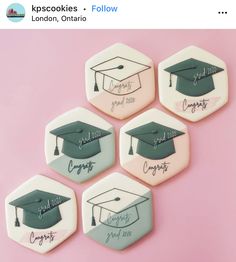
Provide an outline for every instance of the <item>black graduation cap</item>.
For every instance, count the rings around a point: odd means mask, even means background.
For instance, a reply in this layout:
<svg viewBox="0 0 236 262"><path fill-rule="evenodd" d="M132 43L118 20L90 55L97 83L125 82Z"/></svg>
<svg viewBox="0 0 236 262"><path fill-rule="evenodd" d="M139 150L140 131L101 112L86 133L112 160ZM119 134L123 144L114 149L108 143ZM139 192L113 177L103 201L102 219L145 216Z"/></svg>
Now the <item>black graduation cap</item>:
<svg viewBox="0 0 236 262"><path fill-rule="evenodd" d="M126 134L130 135L131 143L129 151L129 155L133 155L132 137L138 138L138 143L136 153L146 158L151 159L162 159L167 157L170 155L175 153L175 148L173 140L176 137L184 134L184 132L179 131L169 127L159 124L155 122L151 122L138 127L137 127L126 132Z"/></svg>
<svg viewBox="0 0 236 262"><path fill-rule="evenodd" d="M70 198L40 190L35 190L22 196L10 202L9 204L15 207L15 216L16 214L15 226L19 228L20 224L17 212L18 207L23 209L23 224L31 228L44 229L48 228L58 223L62 219L60 211L58 206L71 199Z"/></svg>
<svg viewBox="0 0 236 262"><path fill-rule="evenodd" d="M164 70L170 73L170 82L169 86L172 87L172 74L176 75L177 79L176 90L185 95L197 97L197 96L201 96L210 92L215 89L213 80L212 76L217 73L223 71L224 69L218 67L192 58L190 58L167 68Z"/></svg>
<svg viewBox="0 0 236 262"><path fill-rule="evenodd" d="M56 136L56 145L54 155L59 155L58 142L58 137L63 138L63 147L61 152L70 157L78 159L85 159L93 156L101 152L99 140L101 138L111 134L111 132L102 129L88 124L80 121L76 121L71 123L67 124L50 131L50 133Z"/></svg>
<svg viewBox="0 0 236 262"><path fill-rule="evenodd" d="M135 91L140 88L141 88L142 84L141 83L139 74L146 70L150 69L151 67L147 65L140 63L136 61L125 58L118 56L110 59L96 65L90 68L94 71L94 81L95 79L94 90L95 92L99 91L98 81L97 74L101 74L102 76L101 87L106 91L113 94L118 95L122 95L131 93ZM132 79L132 86L126 86L125 91L123 92L118 92L116 88L111 88L110 85L111 81L114 80L120 83L126 80L128 81L130 79L136 75L136 79ZM105 83L107 78L110 80L107 87Z"/></svg>
<svg viewBox="0 0 236 262"><path fill-rule="evenodd" d="M89 199L90 200L86 201L92 205L92 215L91 226L96 226L96 220L94 214L94 208L100 208L100 213L99 222L107 226L116 228L125 227L129 226L134 223L139 219L139 205L150 199L135 193L118 188L113 188L97 195ZM132 217L129 217L129 221L117 224L117 220L113 218L117 216L121 217L121 215L128 212L132 213ZM106 220L104 221L101 220L101 217L108 217L108 213L110 218L112 217L111 221Z"/></svg>

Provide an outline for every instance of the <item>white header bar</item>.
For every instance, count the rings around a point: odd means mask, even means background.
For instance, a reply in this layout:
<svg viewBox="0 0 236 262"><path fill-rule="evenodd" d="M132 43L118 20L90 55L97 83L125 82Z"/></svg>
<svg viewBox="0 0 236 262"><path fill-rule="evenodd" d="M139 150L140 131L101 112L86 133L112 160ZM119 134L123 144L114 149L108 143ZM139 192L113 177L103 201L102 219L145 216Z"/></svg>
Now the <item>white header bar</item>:
<svg viewBox="0 0 236 262"><path fill-rule="evenodd" d="M202 29L206 28L213 29L232 29L236 28L236 14L234 0L177 0L164 0L162 1L146 0L55 0L6 0L0 2L0 28L5 29L175 29L179 28L194 29ZM18 19L14 17L14 8L9 9L9 5L16 2L22 5L25 10L25 15L20 22L13 22Z"/></svg>

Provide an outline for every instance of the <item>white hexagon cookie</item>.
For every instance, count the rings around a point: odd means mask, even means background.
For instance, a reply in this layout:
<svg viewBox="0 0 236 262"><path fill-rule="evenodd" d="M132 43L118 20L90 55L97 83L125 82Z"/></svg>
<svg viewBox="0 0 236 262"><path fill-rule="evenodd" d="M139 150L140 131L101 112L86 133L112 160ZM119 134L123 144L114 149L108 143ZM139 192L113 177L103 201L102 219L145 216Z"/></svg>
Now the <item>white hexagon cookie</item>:
<svg viewBox="0 0 236 262"><path fill-rule="evenodd" d="M56 247L74 233L77 227L77 211L76 198L73 190L60 183L41 175L37 175L27 181L6 197L5 202L6 218L7 230L9 238L28 248L40 253L45 253Z"/></svg>
<svg viewBox="0 0 236 262"><path fill-rule="evenodd" d="M228 100L228 81L226 64L214 55L204 50L194 46L190 46L168 58L160 63L158 69L159 95L161 104L174 113L190 121L194 122L203 119L223 106Z"/></svg>
<svg viewBox="0 0 236 262"><path fill-rule="evenodd" d="M131 179L119 173L114 173L104 178L83 192L82 201L83 230L86 235L103 245L118 250L126 248L151 231L152 227L152 195L150 189Z"/></svg>
<svg viewBox="0 0 236 262"><path fill-rule="evenodd" d="M182 171L189 164L189 137L187 127L182 123L176 119L156 109L151 109L132 119L120 129L120 162L122 167L130 173L147 183L154 186L166 180Z"/></svg>
<svg viewBox="0 0 236 262"><path fill-rule="evenodd" d="M83 108L76 108L61 115L48 124L45 131L45 146L46 162L53 170L78 183L85 181L89 179L113 165L115 157L115 151L114 130L111 124L93 113Z"/></svg>
<svg viewBox="0 0 236 262"><path fill-rule="evenodd" d="M154 66L152 60L140 52L123 44L117 43L95 55L87 61L85 66L86 82L86 92L88 101L100 110L113 117L119 119L124 119L135 113L143 108L153 101L155 97L155 89Z"/></svg>

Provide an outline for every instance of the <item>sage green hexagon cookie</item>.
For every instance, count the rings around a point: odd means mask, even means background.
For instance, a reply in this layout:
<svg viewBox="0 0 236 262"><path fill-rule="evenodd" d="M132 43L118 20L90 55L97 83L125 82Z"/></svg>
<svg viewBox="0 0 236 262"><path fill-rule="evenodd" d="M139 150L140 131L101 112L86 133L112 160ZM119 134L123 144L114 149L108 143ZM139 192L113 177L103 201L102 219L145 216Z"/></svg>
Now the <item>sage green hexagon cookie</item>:
<svg viewBox="0 0 236 262"><path fill-rule="evenodd" d="M81 183L93 177L113 165L115 157L115 151L114 130L111 124L95 114L84 108L76 108L59 116L48 124L45 131L45 152L47 164L54 170L64 176L76 182Z"/></svg>
<svg viewBox="0 0 236 262"><path fill-rule="evenodd" d="M86 235L97 242L110 248L120 250L126 248L150 232L152 228L152 194L150 189L135 181L119 173L112 173L112 174L104 178L83 192L82 201L82 208L83 230Z"/></svg>

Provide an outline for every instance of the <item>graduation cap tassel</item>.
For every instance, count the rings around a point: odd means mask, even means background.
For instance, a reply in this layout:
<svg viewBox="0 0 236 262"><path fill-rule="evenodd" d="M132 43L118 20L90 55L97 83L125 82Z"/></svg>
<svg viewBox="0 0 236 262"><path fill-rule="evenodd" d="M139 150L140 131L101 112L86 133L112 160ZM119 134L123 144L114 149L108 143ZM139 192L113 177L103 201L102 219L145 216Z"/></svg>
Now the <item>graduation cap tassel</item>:
<svg viewBox="0 0 236 262"><path fill-rule="evenodd" d="M92 217L91 226L96 226L96 221L94 215L94 209L95 205L93 205L92 210Z"/></svg>
<svg viewBox="0 0 236 262"><path fill-rule="evenodd" d="M95 72L95 81L94 88L94 92L98 92L99 90L97 82L97 72Z"/></svg>
<svg viewBox="0 0 236 262"><path fill-rule="evenodd" d="M132 137L131 135L130 144L129 155L133 155L133 151L132 142Z"/></svg>
<svg viewBox="0 0 236 262"><path fill-rule="evenodd" d="M55 148L54 153L55 156L59 155L58 142L58 137L56 137L56 144Z"/></svg>
<svg viewBox="0 0 236 262"><path fill-rule="evenodd" d="M99 90L97 82L97 73L101 73L106 71L115 70L113 69L118 69L120 70L124 68L124 66L122 65L120 65L115 67L109 68L108 68L101 70L95 71L95 76L94 74L95 79L94 90L96 92L100 91Z"/></svg>
<svg viewBox="0 0 236 262"><path fill-rule="evenodd" d="M15 227L20 227L20 223L17 215L17 207L15 207L15 214L16 218L15 223Z"/></svg>
<svg viewBox="0 0 236 262"><path fill-rule="evenodd" d="M169 83L169 87L172 87L172 73L170 73Z"/></svg>

